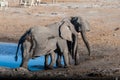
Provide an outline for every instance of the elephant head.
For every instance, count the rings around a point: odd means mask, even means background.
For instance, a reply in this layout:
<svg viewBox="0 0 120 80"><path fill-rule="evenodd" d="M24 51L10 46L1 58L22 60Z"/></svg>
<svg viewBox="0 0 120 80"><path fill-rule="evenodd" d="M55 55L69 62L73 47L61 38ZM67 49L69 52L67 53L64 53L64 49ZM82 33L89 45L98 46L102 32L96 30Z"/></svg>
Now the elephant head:
<svg viewBox="0 0 120 80"><path fill-rule="evenodd" d="M77 32L78 34L80 32L83 40L88 50L89 55L90 55L90 51L91 53L90 48L88 41L86 37L86 31L90 31L90 26L88 22L82 18L80 17L71 17L71 20L70 20L72 24L73 24L75 29Z"/></svg>
<svg viewBox="0 0 120 80"><path fill-rule="evenodd" d="M90 27L88 22L82 18L80 17L75 16L75 17L64 18L62 21L63 21L63 23L60 28L60 36L64 39L69 40L67 41L68 43L69 52L72 54L73 59L74 57L76 61L79 61L77 60L78 58L77 57L79 56L77 52L78 46L78 33L81 33L82 38L88 50L89 56L90 54L90 47L88 41L86 37L86 31L90 31ZM74 62L76 63L74 64L78 64L78 62Z"/></svg>
<svg viewBox="0 0 120 80"><path fill-rule="evenodd" d="M78 32L82 32L83 30L88 31L90 31L90 26L88 22L81 17L71 17L70 22L71 20L71 23L75 26L75 30Z"/></svg>

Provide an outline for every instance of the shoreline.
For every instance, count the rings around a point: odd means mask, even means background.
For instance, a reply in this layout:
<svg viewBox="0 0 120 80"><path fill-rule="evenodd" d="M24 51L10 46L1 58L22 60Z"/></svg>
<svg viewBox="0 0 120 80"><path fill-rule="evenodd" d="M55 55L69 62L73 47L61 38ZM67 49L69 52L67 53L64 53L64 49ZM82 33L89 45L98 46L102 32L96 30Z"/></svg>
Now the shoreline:
<svg viewBox="0 0 120 80"><path fill-rule="evenodd" d="M16 39L10 38L12 39L8 38L0 38L0 42L13 43L18 43L18 40Z"/></svg>

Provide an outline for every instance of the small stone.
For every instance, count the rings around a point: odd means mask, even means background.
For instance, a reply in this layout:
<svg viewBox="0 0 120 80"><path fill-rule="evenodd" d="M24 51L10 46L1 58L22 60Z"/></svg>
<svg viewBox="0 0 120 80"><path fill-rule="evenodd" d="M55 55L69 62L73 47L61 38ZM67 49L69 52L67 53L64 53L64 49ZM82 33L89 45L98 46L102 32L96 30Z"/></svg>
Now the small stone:
<svg viewBox="0 0 120 80"><path fill-rule="evenodd" d="M117 36L117 34L115 33L113 33L113 36Z"/></svg>
<svg viewBox="0 0 120 80"><path fill-rule="evenodd" d="M119 27L118 27L113 30L116 31L120 29Z"/></svg>

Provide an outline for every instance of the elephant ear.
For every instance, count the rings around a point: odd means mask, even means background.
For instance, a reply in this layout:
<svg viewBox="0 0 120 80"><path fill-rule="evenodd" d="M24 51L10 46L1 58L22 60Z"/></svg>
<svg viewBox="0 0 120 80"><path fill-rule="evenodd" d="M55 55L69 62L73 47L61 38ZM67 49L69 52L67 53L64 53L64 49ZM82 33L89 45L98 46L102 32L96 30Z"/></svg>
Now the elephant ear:
<svg viewBox="0 0 120 80"><path fill-rule="evenodd" d="M72 41L72 33L69 27L70 26L66 24L68 23L64 22L63 25L60 26L60 31L59 29L60 33L59 31L60 35L60 37L61 37L66 40L71 41Z"/></svg>

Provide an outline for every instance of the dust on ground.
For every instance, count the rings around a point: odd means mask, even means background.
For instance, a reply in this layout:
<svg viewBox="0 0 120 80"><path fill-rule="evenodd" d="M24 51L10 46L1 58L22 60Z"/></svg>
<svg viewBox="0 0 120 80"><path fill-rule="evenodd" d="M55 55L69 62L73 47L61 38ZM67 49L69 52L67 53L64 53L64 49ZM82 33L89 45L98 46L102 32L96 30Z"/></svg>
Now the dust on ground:
<svg viewBox="0 0 120 80"><path fill-rule="evenodd" d="M58 75L62 77L75 76L80 77L84 76L91 77L95 77L114 76L119 76L120 74L120 62L119 64L120 56L120 7L119 5L120 1L118 0L105 0L107 1L101 0L90 0L92 1L86 0L80 0L82 1L76 3L72 2L68 3L45 4L42 4L38 6L28 7L19 7L17 2L12 3L12 0L8 0L13 4L9 6L6 10L0 10L0 41L9 42L17 42L22 34L28 29L33 26L42 26L50 24L56 22L60 21L63 18L69 16L81 16L86 19L90 23L91 27L91 31L87 33L87 37L89 41L91 49L91 56L87 56L87 50L81 39L81 37L79 37L79 47L80 61L80 65L76 66L72 66L71 69L58 69L47 71L39 71L39 73L43 76L53 76ZM56 73L51 75L51 71L52 72Z"/></svg>

